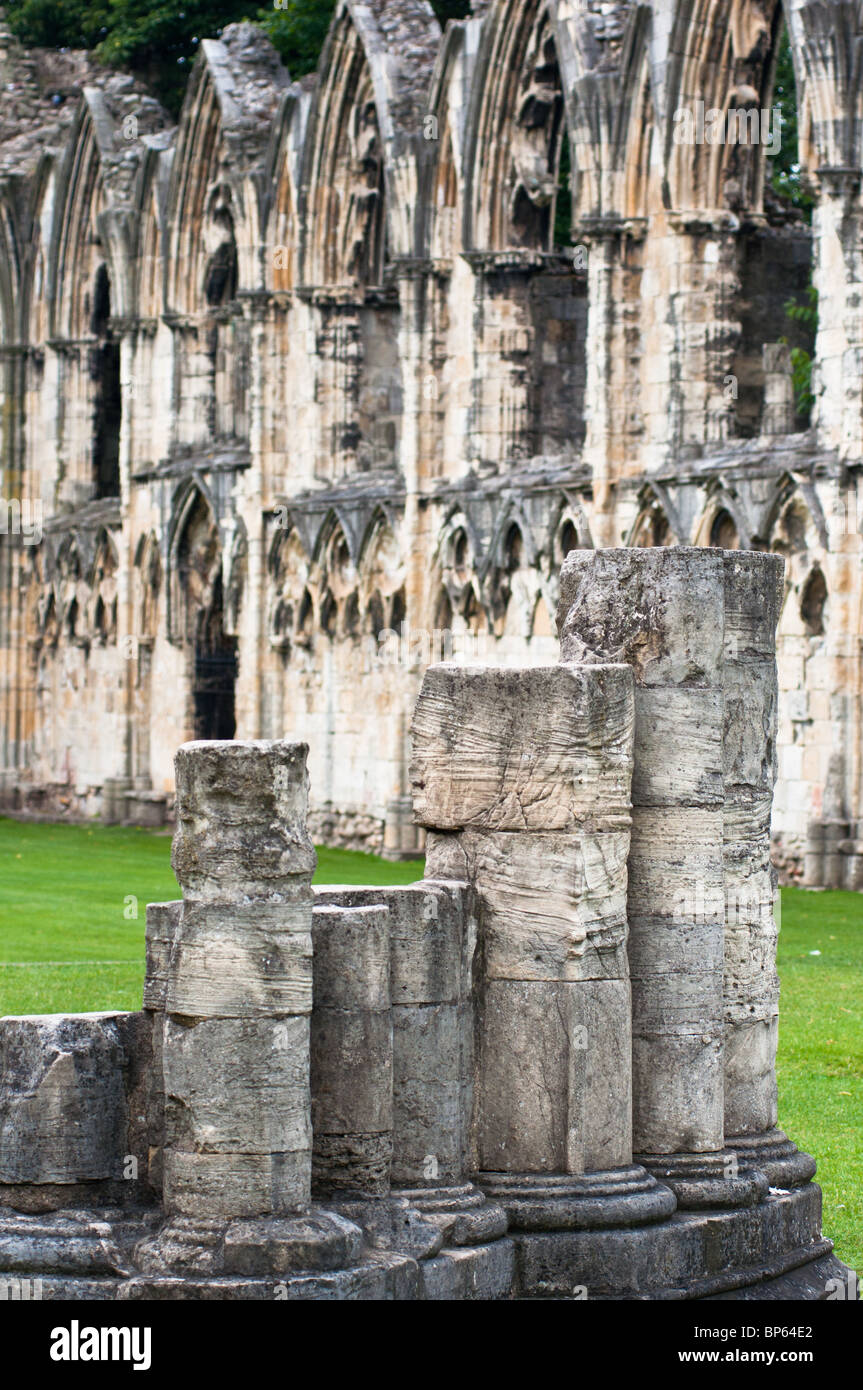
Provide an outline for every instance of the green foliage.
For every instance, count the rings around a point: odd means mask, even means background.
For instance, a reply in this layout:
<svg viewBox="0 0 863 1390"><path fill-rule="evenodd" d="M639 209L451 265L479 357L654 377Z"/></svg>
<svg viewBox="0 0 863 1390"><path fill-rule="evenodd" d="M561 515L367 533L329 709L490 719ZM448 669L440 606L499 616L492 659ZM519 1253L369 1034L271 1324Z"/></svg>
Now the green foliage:
<svg viewBox="0 0 863 1390"><path fill-rule="evenodd" d="M810 284L806 287L805 295L806 303L800 304L792 299L787 300L784 307L787 316L794 321L802 323L814 334L818 321L818 293L814 285Z"/></svg>
<svg viewBox="0 0 863 1390"><path fill-rule="evenodd" d="M782 915L778 959L781 992L778 1066L779 1124L803 1150L818 1158L818 1181L824 1192L824 1233L836 1242L838 1256L857 1270L863 1269L863 1150L858 1139L863 1130L863 1089L860 1085L863 1051L863 897L853 892L815 892L786 888L782 892Z"/></svg>
<svg viewBox="0 0 863 1390"><path fill-rule="evenodd" d="M202 38L217 37L226 24L247 20L259 23L266 31L294 79L315 71L336 6L336 0L281 0L263 9L259 0L60 0L7 0L7 19L12 30L25 45L52 48L68 47L94 50L101 61L139 74L175 116L180 109L188 73ZM441 24L470 15L470 0L435 0L432 6Z"/></svg>
<svg viewBox="0 0 863 1390"><path fill-rule="evenodd" d="M55 48L95 48L108 33L112 17L110 0L64 0L60 6L53 0L7 0L5 8L9 27L22 43L28 46Z"/></svg>
<svg viewBox="0 0 863 1390"><path fill-rule="evenodd" d="M257 19L280 54L293 80L316 70L320 56L336 7L336 0L283 0L280 8L271 7L257 10Z"/></svg>
<svg viewBox="0 0 863 1390"><path fill-rule="evenodd" d="M778 48L774 80L773 103L781 112L781 143L779 152L772 160L771 187L780 197L803 212L807 220L811 220L813 197L802 185L798 151L798 103L791 48L786 25L783 24Z"/></svg>
<svg viewBox="0 0 863 1390"><path fill-rule="evenodd" d="M571 160L569 140L565 127L562 134L558 170L558 181L555 205L554 234L554 246L558 249L569 249L572 243L572 201L571 178Z"/></svg>
<svg viewBox="0 0 863 1390"><path fill-rule="evenodd" d="M812 367L812 355L803 345L795 345L790 350L795 407L798 416L808 420L814 401L811 389ZM814 343L818 320L818 292L811 283L805 290L805 303L800 303L794 299L787 300L783 306L787 317L793 321L802 325L810 342ZM779 340L787 343L787 336Z"/></svg>

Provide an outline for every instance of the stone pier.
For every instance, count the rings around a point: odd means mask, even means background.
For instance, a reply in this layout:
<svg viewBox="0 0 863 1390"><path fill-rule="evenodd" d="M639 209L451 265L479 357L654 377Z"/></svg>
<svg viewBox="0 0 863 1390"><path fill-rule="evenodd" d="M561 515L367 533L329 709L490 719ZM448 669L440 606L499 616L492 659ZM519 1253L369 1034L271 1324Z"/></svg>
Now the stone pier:
<svg viewBox="0 0 863 1390"><path fill-rule="evenodd" d="M171 864L185 894L168 973L163 1061L166 1098L164 1174L165 1211L205 1216L236 1217L303 1211L310 1201L311 1133L309 1085L309 1032L312 1007L312 876L317 858L305 827L307 780L304 746L224 743L186 744L176 756L178 819Z"/></svg>
<svg viewBox="0 0 863 1390"><path fill-rule="evenodd" d="M624 1219L628 1207L644 1216L669 1214L668 1194L632 1165L630 992L626 952L626 862L629 849L633 714L632 677L621 665L584 670L556 667L503 671L442 665L427 672L415 713L412 779L417 817L428 833L428 871L438 877L463 879L476 893L478 941L475 975L478 1050L472 1150L479 1183L506 1209L511 1226L575 1226Z"/></svg>
<svg viewBox="0 0 863 1390"><path fill-rule="evenodd" d="M768 1130L771 1145L786 1139L776 1132L775 1062L778 985L775 968L774 874L770 866L770 813L775 775L776 697L775 633L784 563L777 556L676 547L572 552L563 566L558 616L562 661L588 666L613 660L629 663L635 678L635 750L632 846L629 863L629 954L633 993L634 1148L646 1165L672 1187L683 1207L746 1206L765 1194L767 1179L751 1161L752 1145L729 1145L730 1137Z"/></svg>

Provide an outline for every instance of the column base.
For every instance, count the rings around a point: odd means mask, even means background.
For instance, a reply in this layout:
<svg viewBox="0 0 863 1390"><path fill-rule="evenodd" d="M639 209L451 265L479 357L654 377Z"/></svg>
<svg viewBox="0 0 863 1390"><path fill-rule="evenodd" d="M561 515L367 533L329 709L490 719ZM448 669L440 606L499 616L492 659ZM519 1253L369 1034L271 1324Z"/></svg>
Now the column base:
<svg viewBox="0 0 863 1390"><path fill-rule="evenodd" d="M488 1197L500 1204L506 1214L511 1230L588 1230L648 1223L665 1219L675 1210L677 1204L673 1193L639 1165L581 1175L523 1174L480 1172L475 1179Z"/></svg>
<svg viewBox="0 0 863 1390"><path fill-rule="evenodd" d="M856 1276L833 1255L831 1242L822 1238L820 1190L812 1183L770 1195L752 1207L680 1213L671 1192L644 1173L629 1201L661 1199L673 1214L639 1213L635 1205L621 1222L625 1194L599 1196L600 1189L627 1184L618 1172L564 1180L550 1193L549 1175L488 1175L504 1185L515 1220L529 1221L543 1202L546 1229L521 1228L488 1243L445 1247L433 1212L418 1213L403 1194L394 1199L366 1199L362 1225L329 1210L313 1209L302 1216L215 1222L191 1217L165 1218L159 1208L67 1210L38 1215L0 1211L0 1293L13 1300L282 1300L439 1300L556 1299L560 1300L857 1299ZM367 1233L377 1221L380 1241L411 1211L430 1253L422 1256L370 1241ZM452 1194L429 1197L429 1202L474 1201ZM601 1211L597 1205L611 1201L621 1205Z"/></svg>
<svg viewBox="0 0 863 1390"><path fill-rule="evenodd" d="M176 1216L165 1219L158 1207L127 1212L118 1209L62 1210L38 1216L6 1210L0 1214L0 1296L16 1300L205 1301L344 1300L382 1301L495 1300L510 1297L514 1276L513 1244L507 1238L445 1249L445 1237L456 1233L447 1220L443 1230L429 1217L412 1209L406 1199L372 1198L349 1205L361 1210L362 1226L336 1211L314 1208L299 1216L232 1220ZM506 1218L479 1198L473 1214L486 1210L498 1230Z"/></svg>
<svg viewBox="0 0 863 1390"><path fill-rule="evenodd" d="M777 1128L759 1134L733 1136L727 1139L727 1147L733 1152L738 1154L743 1163L764 1173L771 1189L789 1190L807 1183L816 1175L816 1161L811 1156L799 1150L783 1131Z"/></svg>
<svg viewBox="0 0 863 1390"><path fill-rule="evenodd" d="M485 1194L471 1183L443 1187L403 1188L394 1189L393 1196L405 1200L410 1208L441 1231L444 1245L459 1247L480 1245L504 1236L508 1228L507 1216L502 1206L487 1199Z"/></svg>
<svg viewBox="0 0 863 1390"><path fill-rule="evenodd" d="M742 1161L740 1154L728 1149L709 1153L659 1155L637 1154L638 1162L675 1194L679 1210L697 1210L724 1209L753 1206L767 1196L769 1183L762 1172Z"/></svg>

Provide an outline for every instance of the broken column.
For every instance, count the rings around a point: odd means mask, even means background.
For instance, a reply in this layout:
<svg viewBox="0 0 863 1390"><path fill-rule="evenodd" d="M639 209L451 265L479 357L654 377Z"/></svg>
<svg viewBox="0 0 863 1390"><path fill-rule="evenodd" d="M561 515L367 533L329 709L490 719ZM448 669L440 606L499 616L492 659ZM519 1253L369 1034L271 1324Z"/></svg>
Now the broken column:
<svg viewBox="0 0 863 1390"><path fill-rule="evenodd" d="M616 1204L636 1196L648 1220L651 1197L657 1194L656 1214L667 1214L674 1202L631 1163L630 1002L626 952L626 860L629 847L632 716L632 675L620 666L581 672L565 667L505 670L444 664L427 670L414 718L414 755L411 769L416 817L429 831L427 869L431 877L467 882L475 889L478 933L475 979L478 1042L472 1146L480 1183L506 1210L512 1226L577 1225L598 1199L609 1215Z"/></svg>
<svg viewBox="0 0 863 1390"><path fill-rule="evenodd" d="M389 937L389 982L392 1028L392 1135L391 1190L393 1198L441 1229L446 1245L475 1245L505 1234L506 1217L470 1180L469 1136L473 1088L473 1037L472 970L476 933L471 893L464 883L426 880L399 887L322 886L315 890L315 941L319 914L336 905L344 911L372 907L387 912Z"/></svg>
<svg viewBox="0 0 863 1390"><path fill-rule="evenodd" d="M770 860L771 809L777 770L776 740L778 695L776 632L782 604L784 561L778 555L729 551L724 554L725 610L724 637L724 735L723 739L725 938L724 1014L726 1031L724 1116L726 1145L744 1161L764 1172L772 1186L789 1187L809 1180L815 1173L815 1160L801 1153L777 1127L778 1106L775 1064L778 1038L779 984L776 968L778 924L774 916L777 877Z"/></svg>
<svg viewBox="0 0 863 1390"><path fill-rule="evenodd" d="M393 1120L393 1045L390 994L389 921L385 906L318 906L313 919L314 973L314 1004L311 1028L311 1081L313 1140L313 1184L320 1193L380 1196L389 1193Z"/></svg>
<svg viewBox="0 0 863 1390"><path fill-rule="evenodd" d="M107 1013L6 1017L0 1021L0 1205L38 1212L90 1203L123 1201L124 1162L129 1152L129 1101L126 1080L130 1025L139 1015Z"/></svg>
<svg viewBox="0 0 863 1390"><path fill-rule="evenodd" d="M164 1203L166 1212L222 1219L303 1211L310 1198L311 1140L309 1085L309 1033L312 1002L311 878L317 859L306 829L307 789L306 744L200 742L183 745L176 756L177 820L172 863L183 892L183 908L170 958L163 1054L165 1093Z"/></svg>
<svg viewBox="0 0 863 1390"><path fill-rule="evenodd" d="M635 676L635 753L632 848L629 865L629 952L633 994L633 1082L634 1148L645 1164L673 1188L682 1206L734 1205L756 1201L767 1182L725 1144L727 1064L743 1065L736 1032L739 979L728 966L742 957L736 907L741 884L769 881L769 818L772 782L742 791L733 780L747 759L734 749L742 737L753 754L772 763L769 651L758 655L757 709L744 710L754 671L728 656L750 611L775 608L775 558L757 556L751 566L716 549L672 548L572 552L563 566L558 621L563 661L589 664L619 659L631 665ZM763 1072L763 1038L751 1031L741 1050L761 1049L748 1063ZM771 954L771 936L757 908L761 966ZM751 975L742 1007L748 1010L756 973Z"/></svg>

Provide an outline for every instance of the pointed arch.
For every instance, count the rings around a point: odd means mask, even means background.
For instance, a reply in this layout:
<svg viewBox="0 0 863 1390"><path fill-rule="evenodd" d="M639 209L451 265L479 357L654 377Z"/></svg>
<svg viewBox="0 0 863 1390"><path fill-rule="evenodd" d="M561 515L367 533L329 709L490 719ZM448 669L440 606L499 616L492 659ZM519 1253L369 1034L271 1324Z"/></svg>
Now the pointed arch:
<svg viewBox="0 0 863 1390"><path fill-rule="evenodd" d="M135 557L137 599L136 603L137 619L137 632L142 637L150 639L155 637L158 627L158 614L159 600L162 587L162 561L161 550L155 532L151 531L140 538Z"/></svg>
<svg viewBox="0 0 863 1390"><path fill-rule="evenodd" d="M267 198L264 285L278 294L293 290L297 280L300 245L300 189L302 148L308 120L309 94L296 87L288 90L282 97L274 124L270 149L267 158Z"/></svg>
<svg viewBox="0 0 863 1390"><path fill-rule="evenodd" d="M718 546L722 548L753 549L751 527L737 496L719 480L709 489L708 500L701 514L696 520L693 527L691 544L698 546Z"/></svg>
<svg viewBox="0 0 863 1390"><path fill-rule="evenodd" d="M402 0L398 5L370 7L355 0L339 0L319 65L318 79L304 152L301 269L301 281L305 286L351 287L380 285L388 255L416 255L419 250L419 166L430 157L421 134L426 92L440 42L441 30L426 0Z"/></svg>
<svg viewBox="0 0 863 1390"><path fill-rule="evenodd" d="M661 103L658 113L662 134L667 206L680 210L729 208L734 211L761 209L766 141L707 140L684 139L699 102L706 119L711 110L726 131L729 111L756 113L768 109L773 75L773 58L782 20L781 0L729 0L721 6L710 0L696 0L696 4L677 7L670 27L655 26L651 44L651 62Z"/></svg>
<svg viewBox="0 0 863 1390"><path fill-rule="evenodd" d="M565 132L564 85L560 67L553 6L546 0L508 0L495 6L486 19L477 71L481 79L472 96L471 123L466 163L465 244L470 250L491 251L519 248L538 251L551 249L561 147Z"/></svg>
<svg viewBox="0 0 863 1390"><path fill-rule="evenodd" d="M256 250L262 243L260 180L270 135L270 125L290 77L263 31L248 23L228 26L220 40L204 39L194 65L179 122L176 151L172 163L166 211L169 231L167 302L173 312L190 315L229 301L238 288L259 289L261 273Z"/></svg>
<svg viewBox="0 0 863 1390"><path fill-rule="evenodd" d="M367 528L360 554L360 608L365 616L365 626L376 635L385 629L397 630L404 614L406 604L405 589L407 570L404 557L391 519L383 508L377 508Z"/></svg>
<svg viewBox="0 0 863 1390"><path fill-rule="evenodd" d="M102 168L103 154L108 154L105 122L94 120L95 108L101 107L101 94L89 88L79 107L59 169L54 195L53 221L46 290L52 307L50 329L52 338L74 341L89 337L92 331L95 283L101 267L113 285L116 278L109 263L110 249L100 232L100 221L109 204Z"/></svg>

